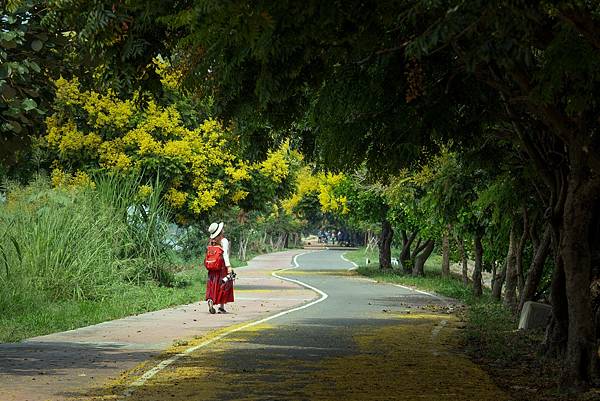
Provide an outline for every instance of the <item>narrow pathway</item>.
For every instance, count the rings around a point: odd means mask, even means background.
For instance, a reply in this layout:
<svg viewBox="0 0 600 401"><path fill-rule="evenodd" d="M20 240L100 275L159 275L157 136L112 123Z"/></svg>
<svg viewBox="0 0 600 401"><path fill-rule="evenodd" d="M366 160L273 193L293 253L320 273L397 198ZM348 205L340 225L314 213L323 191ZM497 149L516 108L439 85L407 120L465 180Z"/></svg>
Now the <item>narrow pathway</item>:
<svg viewBox="0 0 600 401"><path fill-rule="evenodd" d="M209 315L204 304L196 303L130 317L69 331L29 339L20 343L0 344L0 401L29 401L64 400L80 396L119 377L125 372L134 368L154 364L154 359L174 344L182 345L226 327L261 318L308 302L316 298L317 294L298 285L271 276L271 271L289 267L293 257L304 251L296 250L260 256L250 261L248 267L238 270L239 276L236 285L236 301L228 308L230 313L222 315ZM198 294L198 299L202 298L204 294Z"/></svg>
<svg viewBox="0 0 600 401"><path fill-rule="evenodd" d="M352 266L341 258L341 251L320 251L300 255L295 259L300 268L279 273L287 278L301 281L319 291L322 301L249 327L241 327L215 337L201 338L164 356L183 355L171 363L157 368L140 386L131 386L149 367L135 370L106 386L82 395L81 399L106 400L337 400L481 400L500 401L509 399L493 383L486 373L460 353L457 340L461 324L452 314L428 312L420 307L434 305L442 307L453 301L387 284L380 284L354 275L347 270Z"/></svg>

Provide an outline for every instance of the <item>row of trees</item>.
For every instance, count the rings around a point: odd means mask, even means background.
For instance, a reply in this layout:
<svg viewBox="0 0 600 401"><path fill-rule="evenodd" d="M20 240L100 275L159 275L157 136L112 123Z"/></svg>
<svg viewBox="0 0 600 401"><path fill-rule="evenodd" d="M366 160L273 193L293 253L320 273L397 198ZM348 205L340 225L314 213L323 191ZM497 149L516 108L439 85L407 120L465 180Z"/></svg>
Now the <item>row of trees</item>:
<svg viewBox="0 0 600 401"><path fill-rule="evenodd" d="M599 380L598 329L594 314L591 284L600 274L600 157L598 92L600 87L600 5L582 0L468 0L403 0L327 2L190 0L186 2L142 1L115 2L111 0L56 2L42 9L37 1L12 1L13 11L25 10L20 24L28 30L37 15L51 38L68 38L70 53L91 88L109 84L120 96L141 87L155 92L160 78L152 72L152 58L160 55L178 70L181 86L200 99L210 99L215 114L236 127L240 147L262 157L273 144L285 140L320 163L349 171L363 165L369 180L358 182L357 190L340 192L351 206L351 193L365 201L365 213L379 215L384 246L392 239L392 223L406 246L403 264L419 274L418 265L436 239L456 236L463 249L472 241L478 273L486 265L497 273L496 294L504 281L506 303L512 308L518 305L515 288L522 294L540 293L540 278L548 252L552 253L552 278L547 292L554 310L547 337L548 352L562 356L564 366L563 383L570 388L583 388ZM381 266L387 266L389 256L382 252ZM362 185L382 188L366 191Z"/></svg>

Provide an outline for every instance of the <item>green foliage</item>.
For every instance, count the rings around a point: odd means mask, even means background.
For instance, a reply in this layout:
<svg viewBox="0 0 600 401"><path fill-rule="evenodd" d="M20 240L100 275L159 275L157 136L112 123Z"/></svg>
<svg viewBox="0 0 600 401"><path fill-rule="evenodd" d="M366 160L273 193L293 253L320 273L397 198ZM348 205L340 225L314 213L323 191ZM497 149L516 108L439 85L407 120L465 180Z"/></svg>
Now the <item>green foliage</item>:
<svg viewBox="0 0 600 401"><path fill-rule="evenodd" d="M483 352L489 358L500 358L517 361L521 356L522 348L515 346L513 341L518 340L514 328L517 323L513 314L500 303L488 301L472 304L467 313L466 341L467 347L478 352ZM511 342L507 343L507 338L511 338Z"/></svg>
<svg viewBox="0 0 600 401"><path fill-rule="evenodd" d="M66 300L101 299L111 295L117 285L125 281L139 283L153 281L169 286L173 281L173 276L166 269L162 239L165 214L158 203L144 204L145 211L143 217L127 211L133 206L142 206L133 202L131 189L136 185L123 180L99 179L98 189L82 188L72 190L51 189L45 179L39 178L24 189L13 184L7 189L8 199L0 208L0 217L4 231L0 246L5 269L0 276L2 284L0 303L7 313L17 312L12 309L23 305L18 299L33 298L42 298L50 300Z"/></svg>
<svg viewBox="0 0 600 401"><path fill-rule="evenodd" d="M68 70L62 59L66 38L46 29L41 22L46 11L45 2L34 0L18 0L10 2L0 10L0 160L4 165L13 165L17 160L18 154L26 148L29 135L37 136L41 134L40 126L51 101L53 88L48 76L55 76Z"/></svg>
<svg viewBox="0 0 600 401"><path fill-rule="evenodd" d="M162 184L158 176L152 184L152 191L149 196L143 199L139 199L139 188L141 179L134 176L104 175L98 177L96 181L96 192L105 207L110 208L118 215L121 220L126 222L126 241L120 245L115 244L116 248L121 250L120 259L117 263L123 277L128 281L139 284L150 279L167 286L171 286L175 283L173 273L166 268L170 263L168 256L168 247L165 243L170 212L161 200Z"/></svg>
<svg viewBox="0 0 600 401"><path fill-rule="evenodd" d="M137 286L122 283L115 285L111 292L101 299L87 300L50 300L39 294L29 294L25 296L14 296L11 300L11 308L0 316L0 342L14 342L41 335L78 328L128 316L166 308L172 306L196 302L204 290L206 275L205 271L197 268L177 274L176 280L184 284L177 287L163 287L148 283Z"/></svg>

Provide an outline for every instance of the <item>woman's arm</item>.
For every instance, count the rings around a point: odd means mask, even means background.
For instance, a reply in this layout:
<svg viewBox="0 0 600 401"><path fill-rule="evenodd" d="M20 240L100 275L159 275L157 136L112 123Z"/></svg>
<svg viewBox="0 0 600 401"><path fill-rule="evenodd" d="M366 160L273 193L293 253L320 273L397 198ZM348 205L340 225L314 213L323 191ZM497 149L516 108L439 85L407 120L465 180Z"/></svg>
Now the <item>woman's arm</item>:
<svg viewBox="0 0 600 401"><path fill-rule="evenodd" d="M228 269L228 272L231 268L230 260L229 258L230 246L229 242L226 238L222 238L221 241L221 246L223 250L223 256L225 264L225 265Z"/></svg>

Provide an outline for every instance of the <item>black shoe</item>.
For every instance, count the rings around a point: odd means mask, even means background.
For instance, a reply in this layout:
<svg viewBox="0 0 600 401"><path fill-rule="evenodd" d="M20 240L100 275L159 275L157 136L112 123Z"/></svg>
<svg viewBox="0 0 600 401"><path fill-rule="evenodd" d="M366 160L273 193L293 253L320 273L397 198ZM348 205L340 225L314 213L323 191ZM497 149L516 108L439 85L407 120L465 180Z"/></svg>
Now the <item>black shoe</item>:
<svg viewBox="0 0 600 401"><path fill-rule="evenodd" d="M206 302L208 303L209 313L211 314L215 314L216 312L214 306L213 307L214 303L211 298Z"/></svg>
<svg viewBox="0 0 600 401"><path fill-rule="evenodd" d="M227 313L225 309L223 308L225 307L219 307L218 309L218 313Z"/></svg>

